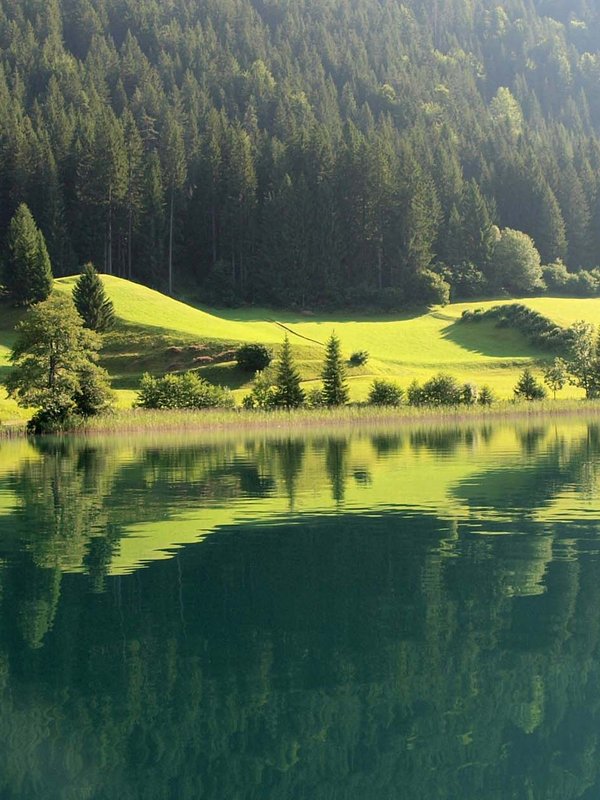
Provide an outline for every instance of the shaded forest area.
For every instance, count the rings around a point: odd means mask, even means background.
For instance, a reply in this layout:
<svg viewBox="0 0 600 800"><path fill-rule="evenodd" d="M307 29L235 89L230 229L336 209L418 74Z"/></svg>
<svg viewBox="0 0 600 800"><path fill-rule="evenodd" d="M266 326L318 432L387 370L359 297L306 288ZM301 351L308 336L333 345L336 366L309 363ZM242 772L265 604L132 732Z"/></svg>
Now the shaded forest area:
<svg viewBox="0 0 600 800"><path fill-rule="evenodd" d="M171 264L174 290L211 303L258 302L289 306L341 304L396 307L437 298L441 276L465 292L500 288L493 253L498 227L516 229L532 237L545 265L562 259L573 272L600 264L600 12L596 3L577 0L509 0L501 6L489 0L175 0L0 0L0 237L3 241L18 203L27 203L45 236L55 275L72 274L90 259L102 270L168 291Z"/></svg>

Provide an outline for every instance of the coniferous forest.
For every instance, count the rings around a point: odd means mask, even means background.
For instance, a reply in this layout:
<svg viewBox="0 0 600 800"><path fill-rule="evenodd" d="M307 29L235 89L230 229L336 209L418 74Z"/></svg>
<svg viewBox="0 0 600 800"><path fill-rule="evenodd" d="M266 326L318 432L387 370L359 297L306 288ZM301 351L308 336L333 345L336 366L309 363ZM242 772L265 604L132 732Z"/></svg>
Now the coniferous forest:
<svg viewBox="0 0 600 800"><path fill-rule="evenodd" d="M392 308L444 299L449 284L455 296L542 288L540 260L550 289L565 281L563 264L586 279L576 283L579 291L597 293L600 258L600 10L595 0L509 0L501 5L487 0L257 0L0 0L0 239L6 251L10 221L24 202L44 235L55 277L73 273L90 261L103 271L211 303L258 302L283 306L368 305ZM529 264L524 277L512 275L514 262L522 257ZM540 254L526 252L531 242L514 231L529 235Z"/></svg>

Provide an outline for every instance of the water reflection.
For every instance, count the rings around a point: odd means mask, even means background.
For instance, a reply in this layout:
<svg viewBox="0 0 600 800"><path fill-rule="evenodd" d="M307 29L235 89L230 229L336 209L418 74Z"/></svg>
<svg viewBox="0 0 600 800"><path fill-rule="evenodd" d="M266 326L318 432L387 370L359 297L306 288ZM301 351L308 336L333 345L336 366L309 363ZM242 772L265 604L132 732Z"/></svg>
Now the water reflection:
<svg viewBox="0 0 600 800"><path fill-rule="evenodd" d="M600 438L597 426L582 424L527 427L481 427L333 437L207 441L70 441L4 445L0 451L0 751L0 797L7 798L288 800L292 798L371 800L596 798L600 787L600 494L598 490Z"/></svg>

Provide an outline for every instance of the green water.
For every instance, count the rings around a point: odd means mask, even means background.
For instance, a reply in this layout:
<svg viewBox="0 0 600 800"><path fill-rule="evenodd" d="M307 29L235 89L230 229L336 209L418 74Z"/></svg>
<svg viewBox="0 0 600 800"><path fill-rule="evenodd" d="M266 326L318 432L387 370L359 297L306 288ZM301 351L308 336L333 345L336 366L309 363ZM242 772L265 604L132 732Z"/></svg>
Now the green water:
<svg viewBox="0 0 600 800"><path fill-rule="evenodd" d="M172 800L563 800L600 797L600 428L581 422L532 426L514 425L312 437L197 440L187 437L0 444L0 796L1 800Z"/></svg>

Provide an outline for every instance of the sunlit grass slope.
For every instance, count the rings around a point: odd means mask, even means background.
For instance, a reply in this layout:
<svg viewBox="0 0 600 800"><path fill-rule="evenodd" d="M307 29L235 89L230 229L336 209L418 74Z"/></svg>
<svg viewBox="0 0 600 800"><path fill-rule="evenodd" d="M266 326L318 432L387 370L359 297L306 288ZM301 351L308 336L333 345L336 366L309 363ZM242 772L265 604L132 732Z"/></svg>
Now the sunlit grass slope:
<svg viewBox="0 0 600 800"><path fill-rule="evenodd" d="M334 329L340 338L346 355L365 348L371 357L366 367L348 368L352 400L364 400L374 376L391 377L406 387L413 379L422 380L441 370L453 373L459 380L490 384L500 397L509 398L520 371L527 364L539 365L549 358L548 354L531 346L521 335L506 329L498 329L491 321L468 326L459 322L463 309L479 307L489 308L499 301L453 304L439 310L398 315L322 314L283 312L259 308L224 310L205 309L174 300L146 287L113 276L104 276L105 285L115 307L119 325L106 338L102 361L110 372L121 406L130 405L141 374L145 371L159 373L196 368L209 380L230 386L239 398L249 389L249 376L236 368L232 360L232 349L242 342L262 342L277 348L288 329L301 370L307 381L318 380L324 343ZM581 318L600 325L600 299L542 298L522 300L528 305L565 326ZM0 380L7 372L10 347L14 339L13 328L20 314L5 306L0 306ZM21 417L22 413L0 390L0 418L4 421ZM56 290L67 292L72 290L76 277L56 280ZM568 389L563 396L577 396L576 390Z"/></svg>

